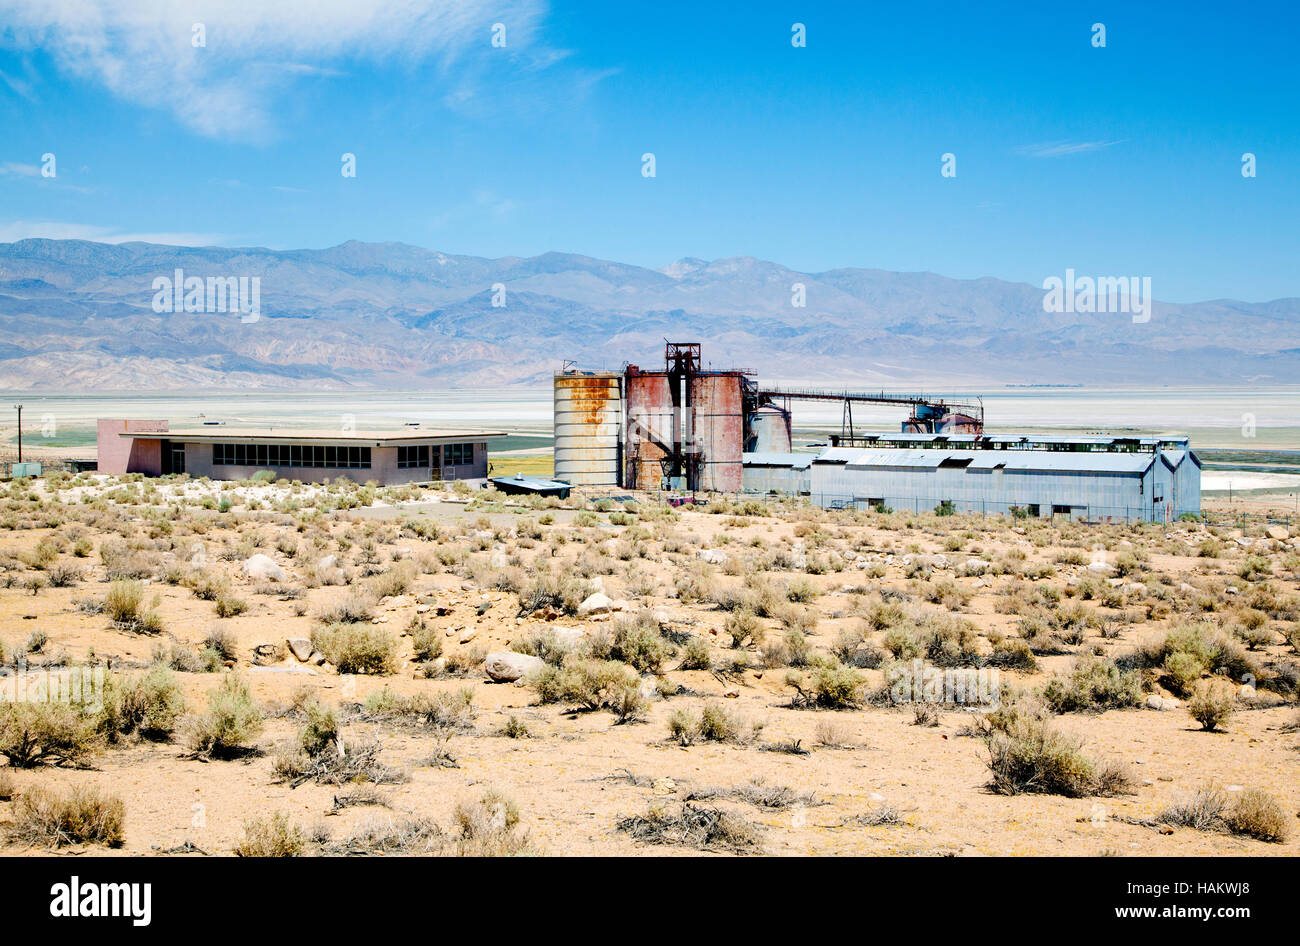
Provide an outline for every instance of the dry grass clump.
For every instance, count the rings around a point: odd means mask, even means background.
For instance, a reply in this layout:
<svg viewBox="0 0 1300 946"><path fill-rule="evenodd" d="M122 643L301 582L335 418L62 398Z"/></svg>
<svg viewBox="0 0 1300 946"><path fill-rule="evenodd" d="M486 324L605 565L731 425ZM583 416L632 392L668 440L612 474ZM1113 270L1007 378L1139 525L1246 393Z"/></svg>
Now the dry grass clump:
<svg viewBox="0 0 1300 946"><path fill-rule="evenodd" d="M630 816L617 822L616 829L629 834L639 842L658 845L682 845L702 850L738 854L761 853L761 841L758 827L736 814L722 809L684 803L678 811L672 813L665 807L652 806L646 815Z"/></svg>
<svg viewBox="0 0 1300 946"><path fill-rule="evenodd" d="M304 833L299 827L290 823L286 814L277 811L269 819L253 818L246 821L244 827L244 838L234 847L234 853L240 857L295 857L301 854L308 841Z"/></svg>
<svg viewBox="0 0 1300 946"><path fill-rule="evenodd" d="M335 623L312 629L311 640L313 646L332 663L340 674L392 674L396 665L395 656L398 638L391 632L378 626L349 623Z"/></svg>
<svg viewBox="0 0 1300 946"><path fill-rule="evenodd" d="M1082 754L1081 741L1056 729L1042 719L1027 713L1013 710L999 717L985 736L987 763L993 777L989 787L998 794L1013 795L1024 793L1058 794L1068 797L1108 796L1131 793L1132 780L1127 771L1115 763L1095 761Z"/></svg>
<svg viewBox="0 0 1300 946"><path fill-rule="evenodd" d="M828 804L818 798L815 792L801 792L786 786L768 785L762 777L755 777L747 784L731 787L707 787L690 790L685 797L686 802L719 799L733 799L743 801L756 807L777 810L813 807Z"/></svg>
<svg viewBox="0 0 1300 946"><path fill-rule="evenodd" d="M477 800L459 803L453 813L453 819L459 830L459 835L444 853L456 856L518 856L534 853L528 835L519 831L520 811L512 800L496 791L489 789Z"/></svg>
<svg viewBox="0 0 1300 946"><path fill-rule="evenodd" d="M542 610L551 610L561 614L576 614L579 606L588 595L586 583L574 577L548 574L541 574L536 576L530 584L518 593L520 617Z"/></svg>
<svg viewBox="0 0 1300 946"><path fill-rule="evenodd" d="M1266 792L1256 789L1248 789L1242 792L1235 805L1226 818L1227 827L1234 833L1246 835L1260 840L1277 843L1283 842L1290 836L1290 825L1286 814L1276 800Z"/></svg>
<svg viewBox="0 0 1300 946"><path fill-rule="evenodd" d="M809 672L791 671L786 674L785 683L796 691L792 704L796 707L812 707L830 709L841 709L859 706L862 702L866 679L858 670L838 664L814 666Z"/></svg>
<svg viewBox="0 0 1300 946"><path fill-rule="evenodd" d="M1262 676L1259 665L1240 642L1211 626L1189 625L1172 630L1158 644L1141 647L1130 659L1137 666L1155 670L1172 691L1181 696L1189 696L1195 683L1208 673L1218 673L1239 681L1249 677L1257 679Z"/></svg>
<svg viewBox="0 0 1300 946"><path fill-rule="evenodd" d="M219 686L209 693L207 713L189 718L186 734L188 742L193 752L201 757L230 758L248 754L252 750L248 743L259 735L263 726L263 714L252 697L245 680L232 672L224 678Z"/></svg>
<svg viewBox="0 0 1300 946"><path fill-rule="evenodd" d="M340 601L321 611L316 617L319 622L326 625L364 623L369 622L374 616L374 606L372 601L367 597L357 594L349 594Z"/></svg>
<svg viewBox="0 0 1300 946"><path fill-rule="evenodd" d="M660 673L663 664L675 655L676 649L661 633L659 623L650 612L644 611L630 619L619 619L614 623L612 635L599 634L592 636L587 645L591 656L601 660L621 661L641 673Z"/></svg>
<svg viewBox="0 0 1300 946"><path fill-rule="evenodd" d="M0 753L6 756L10 766L28 768L43 764L81 765L96 751L100 749L103 742L98 714L87 711L86 707L60 701L36 702L0 700Z"/></svg>
<svg viewBox="0 0 1300 946"><path fill-rule="evenodd" d="M1044 687L1043 696L1050 708L1057 713L1084 712L1100 712L1107 709L1132 707L1140 704L1143 694L1141 675L1137 671L1120 669L1113 661L1099 658L1084 657L1076 660L1070 674L1065 677L1055 677Z"/></svg>
<svg viewBox="0 0 1300 946"><path fill-rule="evenodd" d="M29 788L20 796L15 806L12 839L29 844L56 847L80 843L91 843L114 847L120 846L124 838L125 806L121 799L90 786L79 786L66 793L41 786Z"/></svg>
<svg viewBox="0 0 1300 946"><path fill-rule="evenodd" d="M145 608L143 604L144 588L142 582L131 580L117 580L112 582L103 600L102 609L119 629L144 633L160 633L162 629L161 619L155 607Z"/></svg>
<svg viewBox="0 0 1300 946"><path fill-rule="evenodd" d="M1230 806L1228 793L1216 786L1209 786L1198 790L1194 795L1175 804L1158 815L1155 820L1159 823L1205 831L1228 831L1268 842L1282 843L1290 836L1289 820L1283 809L1271 795L1259 789L1248 789L1241 792L1234 803Z"/></svg>
<svg viewBox="0 0 1300 946"><path fill-rule="evenodd" d="M762 724L747 724L735 714L716 702L707 702L698 714L679 706L670 716L668 721L670 738L685 747L700 741L739 744L751 743L762 729Z"/></svg>
<svg viewBox="0 0 1300 946"><path fill-rule="evenodd" d="M1235 696L1232 686L1223 681L1215 680L1200 680L1191 685L1191 692L1186 704L1187 711L1202 727L1204 731L1213 732L1225 723L1231 716L1235 708Z"/></svg>

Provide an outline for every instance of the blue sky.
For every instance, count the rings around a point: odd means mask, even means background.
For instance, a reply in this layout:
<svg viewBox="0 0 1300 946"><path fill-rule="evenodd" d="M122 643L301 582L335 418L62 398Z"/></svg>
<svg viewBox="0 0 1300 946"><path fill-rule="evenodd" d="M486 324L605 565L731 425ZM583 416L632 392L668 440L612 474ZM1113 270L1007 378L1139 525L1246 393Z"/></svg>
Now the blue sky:
<svg viewBox="0 0 1300 946"><path fill-rule="evenodd" d="M1040 282L1071 267L1081 274L1151 276L1155 297L1176 302L1225 297L1257 301L1300 294L1300 72L1295 63L1300 11L1295 4L1106 3L486 3L479 0L361 0L320 5L306 2L139 0L72 5L0 0L0 241L35 235L292 248L329 246L349 239L402 241L452 253L526 256L556 249L659 268L680 257L756 256L806 271L855 266ZM357 155L356 179L339 174L344 151ZM57 178L38 174L45 152L56 155ZM941 155L956 154L956 178L941 177ZM807 48L789 42L794 22L806 24ZM1256 154L1257 178L1240 174L1244 152ZM655 153L657 177L642 177L641 155ZM192 23L205 23L207 47L193 48ZM1091 45L1095 22L1106 24L1106 48ZM490 45L497 22L506 25L506 48Z"/></svg>

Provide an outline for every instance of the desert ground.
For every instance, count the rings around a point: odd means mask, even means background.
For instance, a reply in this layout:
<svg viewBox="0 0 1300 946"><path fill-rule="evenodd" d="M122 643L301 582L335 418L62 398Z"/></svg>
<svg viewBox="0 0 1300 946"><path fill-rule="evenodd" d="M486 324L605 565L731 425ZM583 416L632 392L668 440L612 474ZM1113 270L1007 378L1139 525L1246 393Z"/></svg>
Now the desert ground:
<svg viewBox="0 0 1300 946"><path fill-rule="evenodd" d="M0 641L9 692L0 709L0 850L129 855L336 854L733 855L1295 855L1300 852L1300 539L1285 527L1211 506L1210 520L1134 525L815 509L797 501L714 497L706 507L670 509L649 496L526 501L446 486L396 488L58 474L0 485ZM916 666L979 684L978 693L898 696ZM38 686L77 673L87 690L63 703Z"/></svg>

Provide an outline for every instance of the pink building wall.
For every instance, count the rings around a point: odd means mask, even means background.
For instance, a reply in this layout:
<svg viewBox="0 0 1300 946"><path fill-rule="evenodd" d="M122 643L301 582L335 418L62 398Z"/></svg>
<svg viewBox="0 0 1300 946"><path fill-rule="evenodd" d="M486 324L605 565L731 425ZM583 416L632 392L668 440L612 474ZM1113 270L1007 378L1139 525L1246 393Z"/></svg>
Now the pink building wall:
<svg viewBox="0 0 1300 946"><path fill-rule="evenodd" d="M97 419L97 455L99 472L113 474L138 473L156 476L162 473L162 438L133 438L119 436L127 432L167 434L168 421L159 420Z"/></svg>

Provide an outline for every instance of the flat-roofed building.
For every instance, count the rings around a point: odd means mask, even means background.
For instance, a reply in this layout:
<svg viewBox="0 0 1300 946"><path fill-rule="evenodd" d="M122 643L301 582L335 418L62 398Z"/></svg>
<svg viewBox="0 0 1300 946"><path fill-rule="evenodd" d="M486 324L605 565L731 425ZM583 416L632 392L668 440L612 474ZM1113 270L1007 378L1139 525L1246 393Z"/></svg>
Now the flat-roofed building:
<svg viewBox="0 0 1300 946"><path fill-rule="evenodd" d="M503 432L442 430L419 428L350 431L279 428L240 428L218 425L172 430L166 421L100 419L97 429L99 473L185 474L221 480L245 479L266 470L284 479L314 482L343 478L386 485L457 480L484 482L489 472L488 447L491 440L506 436Z"/></svg>

